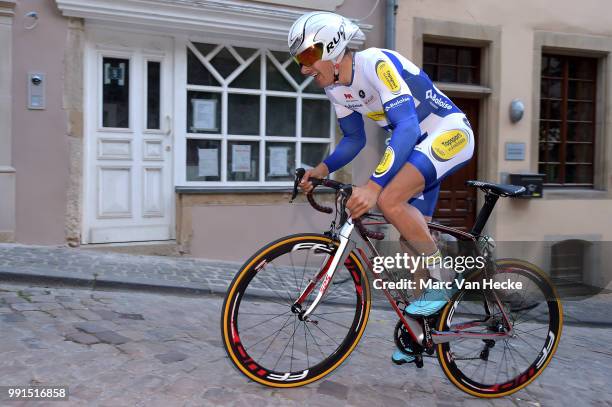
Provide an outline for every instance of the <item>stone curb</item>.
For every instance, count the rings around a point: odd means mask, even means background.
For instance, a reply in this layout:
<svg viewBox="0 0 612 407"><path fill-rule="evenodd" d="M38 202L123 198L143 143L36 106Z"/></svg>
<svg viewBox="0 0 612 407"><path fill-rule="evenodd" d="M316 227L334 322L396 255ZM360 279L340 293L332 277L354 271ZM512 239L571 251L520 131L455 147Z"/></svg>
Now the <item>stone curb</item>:
<svg viewBox="0 0 612 407"><path fill-rule="evenodd" d="M71 287L116 290L131 290L152 293L190 295L224 295L227 289L227 286L217 285L198 286L176 282L171 285L167 284L167 281L140 281L125 279L120 280L101 278L96 280L68 275L57 274L52 276L48 275L32 273L21 273L4 271L0 271L0 282L17 283L24 283L38 285L47 285Z"/></svg>

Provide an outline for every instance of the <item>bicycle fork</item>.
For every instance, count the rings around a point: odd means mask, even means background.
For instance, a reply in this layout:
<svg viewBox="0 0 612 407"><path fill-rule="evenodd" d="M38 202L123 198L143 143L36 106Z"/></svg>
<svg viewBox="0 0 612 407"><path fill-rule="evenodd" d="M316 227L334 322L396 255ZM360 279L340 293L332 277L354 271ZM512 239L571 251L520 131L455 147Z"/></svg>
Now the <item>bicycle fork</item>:
<svg viewBox="0 0 612 407"><path fill-rule="evenodd" d="M326 292L338 268L342 266L350 253L356 246L355 242L350 239L352 233L354 229L354 224L349 217L338 233L340 243L333 257L327 259L326 263L322 270L312 279L304 289L292 307L292 311L298 314L298 318L304 321L308 321L310 315L316 309ZM315 288L317 284L322 278L322 281L315 298L306 311L302 311L302 303L311 293Z"/></svg>

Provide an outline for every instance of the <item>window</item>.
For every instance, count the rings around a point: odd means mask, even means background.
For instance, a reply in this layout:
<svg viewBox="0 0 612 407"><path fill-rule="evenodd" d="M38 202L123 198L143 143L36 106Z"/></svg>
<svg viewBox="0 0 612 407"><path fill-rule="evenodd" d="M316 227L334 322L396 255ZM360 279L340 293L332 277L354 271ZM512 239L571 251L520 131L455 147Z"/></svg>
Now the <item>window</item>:
<svg viewBox="0 0 612 407"><path fill-rule="evenodd" d="M588 242L583 240L573 239L558 242L553 245L551 249L551 276L555 285L580 284L583 282L583 275L585 271L585 267L586 253L588 249Z"/></svg>
<svg viewBox="0 0 612 407"><path fill-rule="evenodd" d="M186 123L186 185L290 185L296 167L314 167L328 155L334 139L335 128L332 124L333 115L331 106L323 91L312 84L312 79L301 76L298 67L286 52L223 45L189 42L187 46Z"/></svg>
<svg viewBox="0 0 612 407"><path fill-rule="evenodd" d="M593 187L594 136L595 132L595 107L597 59L589 58L543 54L542 58L539 137L539 172L546 174L545 185L552 186L566 186Z"/></svg>
<svg viewBox="0 0 612 407"><path fill-rule="evenodd" d="M457 46L425 43L423 51L423 68L432 81L471 84L480 84L480 48L475 47Z"/></svg>
<svg viewBox="0 0 612 407"><path fill-rule="evenodd" d="M129 59L113 58L105 57L103 59L102 118L102 126L110 128L129 128L129 87L130 63Z"/></svg>
<svg viewBox="0 0 612 407"><path fill-rule="evenodd" d="M148 129L160 129L160 103L161 81L161 62L155 61L147 61L147 94L146 98L147 102L146 127Z"/></svg>

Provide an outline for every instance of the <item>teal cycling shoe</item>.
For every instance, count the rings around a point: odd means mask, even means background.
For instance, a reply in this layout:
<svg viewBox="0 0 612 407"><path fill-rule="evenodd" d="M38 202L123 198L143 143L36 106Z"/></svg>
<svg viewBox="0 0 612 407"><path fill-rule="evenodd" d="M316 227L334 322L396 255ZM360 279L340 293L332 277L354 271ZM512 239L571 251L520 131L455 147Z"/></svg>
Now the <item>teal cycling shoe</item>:
<svg viewBox="0 0 612 407"><path fill-rule="evenodd" d="M415 361L415 357L410 355L408 355L398 349L396 349L392 355L392 362L398 365L403 365L401 364L409 363Z"/></svg>
<svg viewBox="0 0 612 407"><path fill-rule="evenodd" d="M415 316L430 316L440 311L445 306L448 301L457 290L454 286L452 289L427 289L405 309L405 313Z"/></svg>

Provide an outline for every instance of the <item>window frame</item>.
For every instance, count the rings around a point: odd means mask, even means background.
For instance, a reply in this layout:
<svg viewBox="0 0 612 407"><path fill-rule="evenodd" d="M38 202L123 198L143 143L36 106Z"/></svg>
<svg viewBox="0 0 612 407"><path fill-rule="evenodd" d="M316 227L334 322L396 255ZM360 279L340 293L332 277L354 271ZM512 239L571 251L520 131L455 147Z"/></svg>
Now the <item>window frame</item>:
<svg viewBox="0 0 612 407"><path fill-rule="evenodd" d="M181 67L181 72L175 78L177 110L174 122L176 140L175 159L175 183L177 187L226 188L237 187L292 186L294 181L265 181L266 145L271 142L290 142L295 144L295 168L301 161L302 146L309 143L328 144L330 154L335 146L336 131L335 116L331 103L329 103L329 124L328 137L302 137L302 102L305 98L328 101L327 95L305 92L304 90L313 79L308 79L299 84L283 69L293 62L290 57L287 61L278 61L271 51L287 52L283 49L245 43L214 41L210 39L194 38L184 38L182 42L177 40L175 57L177 66ZM187 97L189 91L219 93L221 97L221 113L220 132L212 134L198 133L189 133L187 127ZM217 140L221 141L220 181L196 181L187 179L187 143L188 139L205 140ZM228 135L228 94L239 94L259 96L259 135ZM228 145L229 141L259 141L259 153L258 157L259 177L258 181L228 181ZM279 137L266 135L266 98L269 96L291 97L296 99L296 119L294 136ZM187 83L187 49L189 49L218 82L221 86L193 85ZM228 79L232 80L249 67L253 63L260 63L260 87L256 89L235 88L228 84ZM224 47L232 54L239 64L238 68L225 79L209 63ZM268 59L273 63L281 75L296 89L295 92L268 90L266 80ZM214 49L204 56L192 43L202 43L215 44ZM254 54L245 59L234 50L233 46L254 48Z"/></svg>
<svg viewBox="0 0 612 407"><path fill-rule="evenodd" d="M433 66L436 71L436 77L431 77L431 81L442 83L467 85L472 86L481 86L483 82L482 73L482 67L483 51L482 47L471 45L462 45L449 43L435 42L425 40L422 45L423 51L422 57L423 63L422 65L425 72L426 65ZM454 64L440 62L438 57L441 48L453 49L457 51ZM475 65L465 65L459 64L458 60L459 50L468 50L472 53L476 53L475 58ZM439 73L438 69L441 67L448 67L454 69L457 81L439 81ZM473 70L475 82L471 83L458 81L460 68ZM428 47L434 47L436 54L436 61L432 62L426 61L425 55L426 55L425 49Z"/></svg>
<svg viewBox="0 0 612 407"><path fill-rule="evenodd" d="M597 124L597 106L598 96L597 87L600 68L597 57L589 56L565 54L543 49L540 54L539 87L538 105L541 110L543 101L551 102L560 101L560 119L543 119L541 113L538 115L537 130L539 135L542 123L558 122L560 127L560 142L554 143L559 145L559 162L546 161L548 153L543 158L540 154L541 137L538 137L536 145L538 172L545 173L546 164L553 164L558 165L558 182L549 182L545 180L543 184L544 188L581 189L595 189L596 184L597 136L596 128ZM586 183L566 182L567 158L567 145L591 145L591 162L575 163L573 162L569 165L591 165L590 182ZM569 77L569 64L579 59L589 59L593 66L592 79ZM593 93L591 99L569 99L569 81L591 83L593 87ZM590 120L568 120L568 103L582 103L591 103L592 109ZM568 141L568 128L570 124L591 124L590 141ZM545 57L559 59L562 64L560 77L554 77L543 74L542 63ZM542 96L542 80L561 80L560 98ZM545 140L545 144L552 143ZM544 169L540 170L542 165Z"/></svg>

